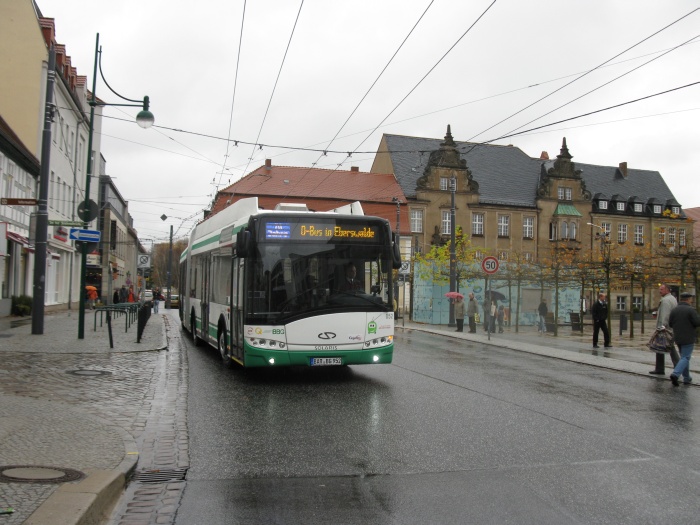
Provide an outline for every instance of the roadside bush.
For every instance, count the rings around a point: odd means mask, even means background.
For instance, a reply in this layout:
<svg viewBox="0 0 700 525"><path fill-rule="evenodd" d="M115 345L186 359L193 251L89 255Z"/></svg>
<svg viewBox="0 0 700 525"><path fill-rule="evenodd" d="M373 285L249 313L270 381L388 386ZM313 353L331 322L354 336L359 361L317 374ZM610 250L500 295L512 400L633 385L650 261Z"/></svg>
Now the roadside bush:
<svg viewBox="0 0 700 525"><path fill-rule="evenodd" d="M31 313L33 299L29 296L25 295L19 296L12 296L11 301L11 313L14 315L23 316L30 315Z"/></svg>

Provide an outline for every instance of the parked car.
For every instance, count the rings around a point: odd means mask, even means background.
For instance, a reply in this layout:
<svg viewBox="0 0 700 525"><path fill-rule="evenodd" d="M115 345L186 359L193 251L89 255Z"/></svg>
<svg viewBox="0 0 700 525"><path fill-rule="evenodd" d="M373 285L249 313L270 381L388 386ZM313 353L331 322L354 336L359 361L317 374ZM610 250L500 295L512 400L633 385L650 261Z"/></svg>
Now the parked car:
<svg viewBox="0 0 700 525"><path fill-rule="evenodd" d="M153 291L151 290L145 290L143 296L144 294L144 305L151 307L153 306Z"/></svg>
<svg viewBox="0 0 700 525"><path fill-rule="evenodd" d="M180 305L180 301L179 296L178 294L171 294L170 301L170 308L173 309L178 309Z"/></svg>

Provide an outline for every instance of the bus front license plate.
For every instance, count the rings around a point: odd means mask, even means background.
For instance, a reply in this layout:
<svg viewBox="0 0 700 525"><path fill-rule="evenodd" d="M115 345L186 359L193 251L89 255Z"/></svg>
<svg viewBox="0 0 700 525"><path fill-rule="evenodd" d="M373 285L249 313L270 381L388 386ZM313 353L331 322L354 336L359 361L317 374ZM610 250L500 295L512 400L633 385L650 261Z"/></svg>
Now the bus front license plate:
<svg viewBox="0 0 700 525"><path fill-rule="evenodd" d="M342 358L338 357L323 357L321 358L311 358L310 366L329 366L342 365Z"/></svg>

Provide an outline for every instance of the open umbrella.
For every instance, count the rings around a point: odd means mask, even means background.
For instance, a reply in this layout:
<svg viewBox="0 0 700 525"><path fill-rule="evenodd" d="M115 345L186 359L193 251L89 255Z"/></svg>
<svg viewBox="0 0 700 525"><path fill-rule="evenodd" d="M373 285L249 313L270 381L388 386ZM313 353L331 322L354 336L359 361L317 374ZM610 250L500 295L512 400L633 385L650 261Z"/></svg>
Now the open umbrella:
<svg viewBox="0 0 700 525"><path fill-rule="evenodd" d="M486 297L492 300L501 301L505 300L506 298L504 294L497 291L492 290L488 290L484 293Z"/></svg>
<svg viewBox="0 0 700 525"><path fill-rule="evenodd" d="M87 285L86 287L85 285L86 290L95 290L96 292L97 288L91 285Z"/></svg>
<svg viewBox="0 0 700 525"><path fill-rule="evenodd" d="M452 299L454 299L458 298L463 299L464 297L464 295L458 292L454 292L453 291L445 293L445 297Z"/></svg>

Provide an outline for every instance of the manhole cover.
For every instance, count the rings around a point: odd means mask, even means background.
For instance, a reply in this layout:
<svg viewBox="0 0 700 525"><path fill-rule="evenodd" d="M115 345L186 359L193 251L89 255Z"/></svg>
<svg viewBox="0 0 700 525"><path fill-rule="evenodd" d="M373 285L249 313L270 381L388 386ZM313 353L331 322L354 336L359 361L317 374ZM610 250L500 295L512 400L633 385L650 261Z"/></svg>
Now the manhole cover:
<svg viewBox="0 0 700 525"><path fill-rule="evenodd" d="M107 371L96 370L82 369L76 370L70 370L65 373L79 376L90 377L94 377L108 375L112 375L112 373Z"/></svg>
<svg viewBox="0 0 700 525"><path fill-rule="evenodd" d="M27 483L61 483L79 480L86 476L81 472L76 470L57 467L53 467L30 465L12 465L0 467L0 482Z"/></svg>

